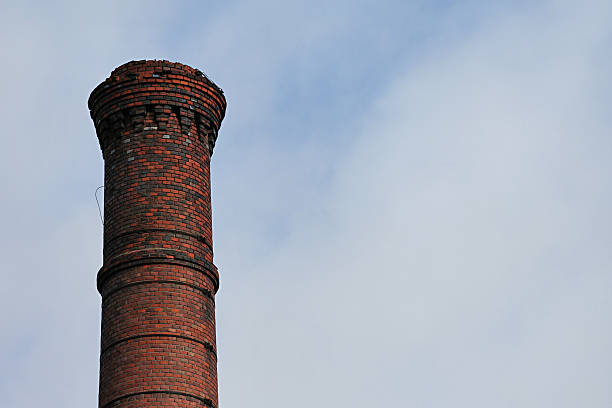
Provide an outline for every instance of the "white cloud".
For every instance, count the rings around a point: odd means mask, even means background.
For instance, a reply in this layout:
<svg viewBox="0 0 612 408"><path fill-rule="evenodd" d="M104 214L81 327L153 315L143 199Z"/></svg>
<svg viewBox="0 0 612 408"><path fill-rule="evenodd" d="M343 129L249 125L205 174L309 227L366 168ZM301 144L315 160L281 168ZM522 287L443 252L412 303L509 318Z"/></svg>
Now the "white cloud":
<svg viewBox="0 0 612 408"><path fill-rule="evenodd" d="M609 59L610 9L605 2L516 4L491 7L474 2L439 9L419 2L388 7L372 2L343 2L321 8L322 2L238 2L209 11L194 2L151 6L143 2L91 4L61 3L59 8L14 8L3 14L1 31L16 47L3 49L2 86L7 97L0 106L8 144L1 154L3 240L0 267L4 273L0 304L3 309L0 362L0 389L11 407L96 404L99 302L94 283L101 252L100 227L93 192L101 180L102 164L85 104L89 91L117 65L130 59L167 57L201 67L228 92L229 109L213 159L215 254L223 279L217 303L221 406L368 406L471 407L610 406L610 362L610 222Z"/></svg>
<svg viewBox="0 0 612 408"><path fill-rule="evenodd" d="M432 53L390 86L363 121L363 131L342 162L330 197L314 197L310 205L323 207L318 217L301 220L297 234L274 253L251 261L223 262L248 268L248 276L237 291L223 294L221 335L223 402L232 407L245 404L308 406L315 404L362 406L608 406L610 367L606 362L612 333L606 328L611 304L604 289L612 284L607 209L611 196L608 165L610 120L594 102L602 99L600 88L605 80L599 54L610 32L606 5L577 13L570 5L546 6L521 14L497 17L466 41ZM217 245L218 259L227 244Z"/></svg>

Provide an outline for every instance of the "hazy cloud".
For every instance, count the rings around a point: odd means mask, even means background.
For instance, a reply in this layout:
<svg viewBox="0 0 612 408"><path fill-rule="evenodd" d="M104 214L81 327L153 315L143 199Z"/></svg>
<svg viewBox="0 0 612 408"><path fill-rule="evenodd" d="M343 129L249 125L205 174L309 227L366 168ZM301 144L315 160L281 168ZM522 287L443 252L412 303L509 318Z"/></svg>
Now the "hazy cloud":
<svg viewBox="0 0 612 408"><path fill-rule="evenodd" d="M55 7L38 4L4 9L0 31L13 44L3 50L1 115L5 129L5 147L0 153L3 235L0 253L1 285L0 387L6 407L96 405L100 306L94 278L101 261L101 227L92 193L102 180L102 161L86 106L88 92L116 66L132 58L170 58L202 68L225 89L230 107L213 157L215 256L223 278L217 304L221 406L331 406L508 407L609 407L612 375L609 289L612 283L610 153L610 6L605 2L499 2L492 6L477 2L387 2L254 2L244 1L208 8L197 1L151 6L150 2L87 4L64 2Z"/></svg>

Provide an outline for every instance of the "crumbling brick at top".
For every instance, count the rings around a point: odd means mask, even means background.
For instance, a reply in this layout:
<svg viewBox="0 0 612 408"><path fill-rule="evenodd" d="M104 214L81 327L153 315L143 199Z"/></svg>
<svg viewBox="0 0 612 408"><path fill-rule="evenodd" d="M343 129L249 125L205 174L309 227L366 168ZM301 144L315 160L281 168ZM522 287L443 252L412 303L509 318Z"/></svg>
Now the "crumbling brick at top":
<svg viewBox="0 0 612 408"><path fill-rule="evenodd" d="M127 125L142 126L142 117L146 110L155 113L159 124L163 126L168 119L169 113L173 112L180 117L180 125L188 129L192 122L196 123L199 132L204 134L211 133L208 141L211 155L218 131L225 114L226 102L223 91L199 70L182 64L162 60L142 61L129 62L113 70L108 78L93 90L88 102L94 124L99 135L109 127L114 131L124 130ZM101 147L104 153L104 140L100 138Z"/></svg>
<svg viewBox="0 0 612 408"><path fill-rule="evenodd" d="M102 296L102 320L99 408L158 407L217 407L217 358L214 298L219 286L219 274L213 262L212 218L210 190L210 160L227 104L222 91L200 71L182 64L165 61L132 61L117 68L90 94L89 105L105 163L104 202L104 240L103 265L97 275L97 287Z"/></svg>

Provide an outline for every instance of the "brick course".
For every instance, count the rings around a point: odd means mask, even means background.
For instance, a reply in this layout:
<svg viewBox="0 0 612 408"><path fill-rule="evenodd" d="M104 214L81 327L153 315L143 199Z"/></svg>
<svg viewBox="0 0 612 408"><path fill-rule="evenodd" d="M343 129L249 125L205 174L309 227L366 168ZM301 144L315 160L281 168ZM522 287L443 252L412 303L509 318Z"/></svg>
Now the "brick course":
<svg viewBox="0 0 612 408"><path fill-rule="evenodd" d="M219 276L213 261L212 228L210 190L210 160L226 107L223 91L198 70L181 64L164 61L133 61L116 68L106 80L93 90L88 102L105 162L104 226L103 266L98 273L97 285L102 297L102 323L99 400L99 408L166 407L217 407L217 360L215 331L214 298L219 286Z"/></svg>

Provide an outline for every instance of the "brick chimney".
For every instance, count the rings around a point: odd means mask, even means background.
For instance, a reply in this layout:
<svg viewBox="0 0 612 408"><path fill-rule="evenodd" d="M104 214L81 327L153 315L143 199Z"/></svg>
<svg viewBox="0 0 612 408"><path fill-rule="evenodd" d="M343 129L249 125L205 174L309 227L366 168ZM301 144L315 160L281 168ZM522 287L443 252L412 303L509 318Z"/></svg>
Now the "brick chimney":
<svg viewBox="0 0 612 408"><path fill-rule="evenodd" d="M97 287L102 297L102 318L99 399L99 408L172 407L217 407L217 365L214 302L219 283L218 271L213 264L210 175L210 160L226 106L223 92L200 71L185 65L163 61L131 61L115 69L108 78L93 90L89 99L89 107L104 158L104 236L103 265L97 276Z"/></svg>

